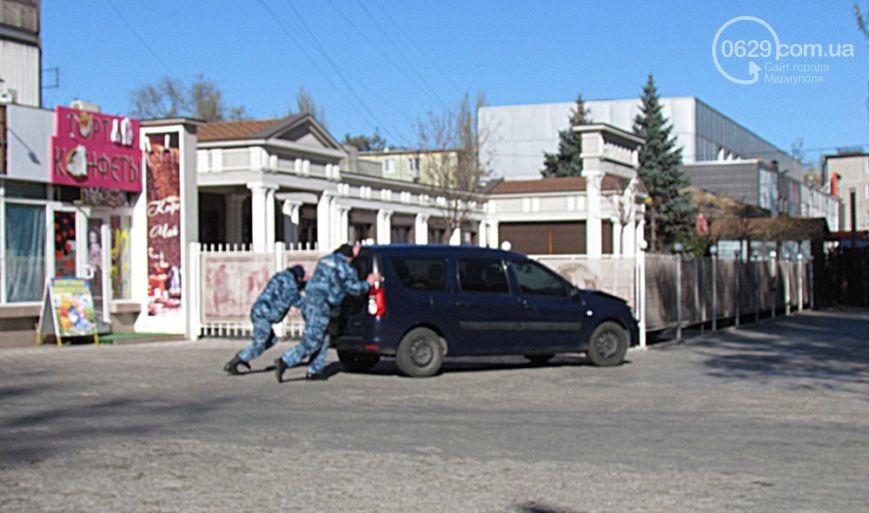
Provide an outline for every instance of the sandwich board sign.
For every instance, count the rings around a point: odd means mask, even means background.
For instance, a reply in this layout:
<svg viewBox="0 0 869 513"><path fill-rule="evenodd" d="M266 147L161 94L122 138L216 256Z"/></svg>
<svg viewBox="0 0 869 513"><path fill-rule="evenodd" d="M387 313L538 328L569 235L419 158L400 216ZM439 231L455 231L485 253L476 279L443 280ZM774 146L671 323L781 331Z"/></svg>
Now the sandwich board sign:
<svg viewBox="0 0 869 513"><path fill-rule="evenodd" d="M93 337L94 343L98 344L97 324L94 309L94 303L89 280L75 277L56 277L50 279L46 285L37 332L37 343L41 344L45 334L55 334L57 345L61 347L63 338L89 336Z"/></svg>

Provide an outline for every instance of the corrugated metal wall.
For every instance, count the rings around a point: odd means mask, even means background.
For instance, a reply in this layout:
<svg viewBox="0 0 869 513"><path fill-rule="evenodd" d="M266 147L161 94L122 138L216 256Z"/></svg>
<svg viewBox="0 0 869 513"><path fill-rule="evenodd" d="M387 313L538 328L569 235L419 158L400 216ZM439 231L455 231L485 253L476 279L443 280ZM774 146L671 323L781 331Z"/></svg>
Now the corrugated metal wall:
<svg viewBox="0 0 869 513"><path fill-rule="evenodd" d="M9 41L0 41L0 76L4 81L4 88L16 90L16 104L38 107L40 99L40 50L36 47Z"/></svg>

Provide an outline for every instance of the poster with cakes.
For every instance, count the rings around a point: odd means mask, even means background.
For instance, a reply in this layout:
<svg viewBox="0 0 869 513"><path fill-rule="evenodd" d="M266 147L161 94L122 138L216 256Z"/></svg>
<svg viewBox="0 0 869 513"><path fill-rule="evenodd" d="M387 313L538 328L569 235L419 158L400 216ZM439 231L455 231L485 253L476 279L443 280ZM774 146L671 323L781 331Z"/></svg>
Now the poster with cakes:
<svg viewBox="0 0 869 513"><path fill-rule="evenodd" d="M180 315L182 302L181 219L179 132L164 133L149 134L147 143L146 176L148 247L148 316L155 317L170 315Z"/></svg>

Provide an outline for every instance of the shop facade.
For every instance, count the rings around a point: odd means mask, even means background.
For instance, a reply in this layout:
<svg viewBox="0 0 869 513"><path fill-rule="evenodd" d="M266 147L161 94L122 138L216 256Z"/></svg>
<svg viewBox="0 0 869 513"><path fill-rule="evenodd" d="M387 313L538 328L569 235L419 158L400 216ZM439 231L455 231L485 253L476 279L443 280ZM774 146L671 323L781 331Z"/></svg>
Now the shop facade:
<svg viewBox="0 0 869 513"><path fill-rule="evenodd" d="M107 327L113 320L120 327L131 325L139 309L133 297L132 241L135 237L134 208L142 192L142 163L138 122L127 118L61 107L52 111L8 104L5 108L5 158L0 176L0 259L0 339L32 331L34 318L38 316L45 285L51 277L80 276L90 278L99 322Z"/></svg>

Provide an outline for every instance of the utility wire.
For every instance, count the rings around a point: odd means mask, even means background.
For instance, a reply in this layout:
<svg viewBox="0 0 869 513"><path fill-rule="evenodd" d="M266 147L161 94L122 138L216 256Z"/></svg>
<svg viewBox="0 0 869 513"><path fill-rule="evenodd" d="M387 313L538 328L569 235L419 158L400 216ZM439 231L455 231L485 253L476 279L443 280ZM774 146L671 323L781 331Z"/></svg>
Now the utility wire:
<svg viewBox="0 0 869 513"><path fill-rule="evenodd" d="M442 102L438 96L427 89L425 84L421 84L396 62L361 30L340 8L338 8L332 0L327 0L330 5L362 38L396 69L401 74L416 87L423 91L433 100L441 104L443 108L448 109L447 105Z"/></svg>
<svg viewBox="0 0 869 513"><path fill-rule="evenodd" d="M334 71L336 75L345 86L350 94L354 97L361 107L375 122L375 126L379 125L383 128L384 132L394 140L398 139L367 105L341 71L341 70L322 46L314 33L305 22L303 16L289 0L285 0L285 2L295 14L298 21L310 37L315 50L319 52ZM405 144L409 144L407 138L401 137ZM260 0L261 4L264 1Z"/></svg>
<svg viewBox="0 0 869 513"><path fill-rule="evenodd" d="M112 9L125 25L135 36L155 59L160 63L170 76L177 77L177 74L172 71L172 70L153 48L149 44L126 18L112 0L106 0L106 1Z"/></svg>
<svg viewBox="0 0 869 513"><path fill-rule="evenodd" d="M437 60L430 57L403 28L401 24L395 20L390 13L376 2L370 2L375 5L380 12L399 30L404 37L417 51L420 54L427 59L446 81L460 94L460 95L465 93L439 65L438 66Z"/></svg>
<svg viewBox="0 0 869 513"><path fill-rule="evenodd" d="M274 10L263 0L258 0L260 4L269 14L278 25L282 31L296 46L308 60L323 76L327 81L358 115L376 128L379 122L376 116L362 112L354 101L347 96L342 88L338 86L331 77L310 54ZM390 130L383 124L383 131L395 140L395 137ZM375 119L375 123L371 123L371 119ZM364 108L364 102L359 102ZM354 94L354 97L359 97Z"/></svg>
<svg viewBox="0 0 869 513"><path fill-rule="evenodd" d="M434 89L417 69L410 60L405 57L401 51L399 46L395 41L376 19L361 0L357 0L357 3L362 9L381 33L396 49L398 54L405 62L411 70L431 91L441 104L445 106L445 102L440 97Z"/></svg>

